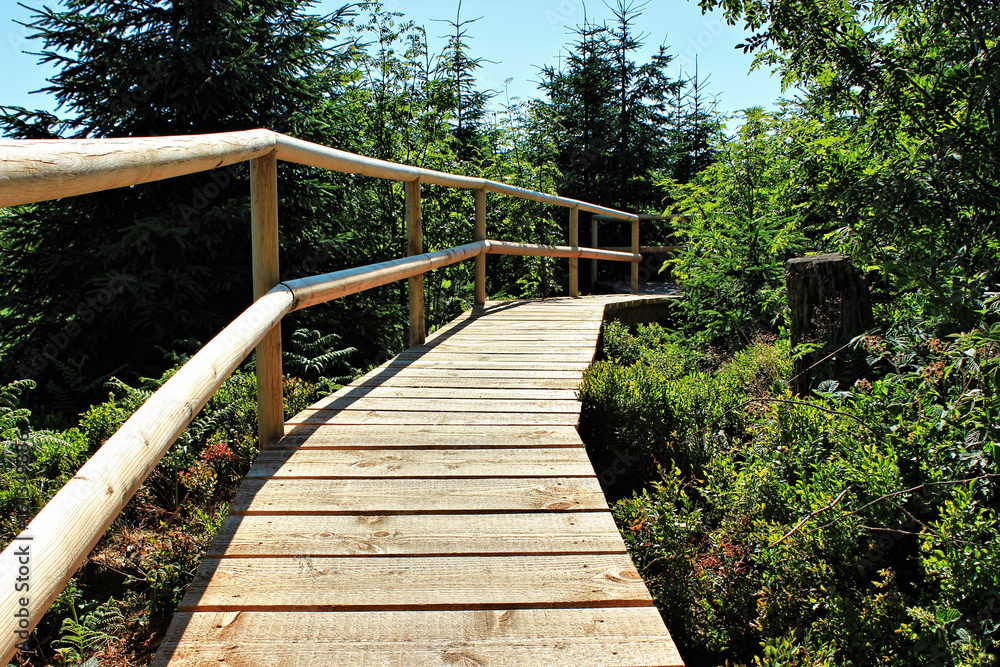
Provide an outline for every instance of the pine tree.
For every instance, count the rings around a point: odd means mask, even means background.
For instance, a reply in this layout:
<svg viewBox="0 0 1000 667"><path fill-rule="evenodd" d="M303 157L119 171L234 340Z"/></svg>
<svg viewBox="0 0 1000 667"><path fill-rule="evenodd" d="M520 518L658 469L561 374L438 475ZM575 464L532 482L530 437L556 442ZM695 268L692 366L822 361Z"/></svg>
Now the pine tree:
<svg viewBox="0 0 1000 667"><path fill-rule="evenodd" d="M717 100L707 95L705 89L708 83L708 78L702 79L699 75L698 66L696 58L694 74L687 77L679 76L679 80L685 80L686 85L683 90L678 90L673 105L673 137L674 156L671 176L677 182L686 183L712 163L715 158L715 141L720 138L721 123L716 111Z"/></svg>
<svg viewBox="0 0 1000 667"><path fill-rule="evenodd" d="M647 3L637 3L632 0L619 0L611 7L614 19L610 24L598 25L586 20L574 29L576 40L570 47L566 65L560 69L545 67L542 71L542 87L546 91L553 116L559 120L559 167L563 175L560 192L568 196L586 199L618 208L642 211L659 211L662 207L663 194L655 184L655 172L670 168L671 158L668 108L672 98L685 83L669 78L666 70L673 58L662 45L646 64L637 64L634 58L647 36L636 32L635 24Z"/></svg>
<svg viewBox="0 0 1000 667"><path fill-rule="evenodd" d="M110 373L158 374L164 364L157 347L169 349L177 338L206 341L250 302L249 222L247 169L245 165L175 179L23 207L6 218L0 233L0 312L4 312L2 376L39 378L45 401L66 392L60 368L71 367L87 378L101 378ZM330 128L350 129L330 93L339 89L344 50L330 50L328 43L351 11L346 7L326 17L306 13L312 3L295 0L67 0L64 10L40 9L30 26L44 46L40 57L60 68L46 90L55 94L65 118L13 107L5 109L0 124L9 136L20 138L149 136L216 132L264 127L327 144L339 141ZM282 261L293 266L307 258L320 267L327 259L338 230L335 222L315 212L333 208L340 197L331 176L283 164L279 172ZM68 412L85 407L92 396L74 396L60 408Z"/></svg>
<svg viewBox="0 0 1000 667"><path fill-rule="evenodd" d="M474 72L482 67L483 58L474 58L469 55L468 36L468 27L483 17L462 20L461 16L462 2L459 0L455 19L442 21L453 29L444 52L439 59L439 69L449 83L452 90L452 107L454 118L453 135L457 144L456 152L460 160L467 161L477 158L482 150L483 131L488 102L497 94L492 90L478 90Z"/></svg>

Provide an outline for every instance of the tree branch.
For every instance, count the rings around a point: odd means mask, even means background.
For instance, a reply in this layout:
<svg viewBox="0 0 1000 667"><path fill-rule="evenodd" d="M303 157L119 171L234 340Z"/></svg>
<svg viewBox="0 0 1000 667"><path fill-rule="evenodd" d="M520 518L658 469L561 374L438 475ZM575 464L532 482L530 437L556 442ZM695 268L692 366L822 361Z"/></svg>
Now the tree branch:
<svg viewBox="0 0 1000 667"><path fill-rule="evenodd" d="M819 410L826 413L847 417L855 421L863 426L877 437L881 439L883 435L875 430L859 417L850 413L845 412L823 407L809 402L789 399L765 398L754 398L740 403L726 411L710 424L710 428L728 414L752 403L759 402L769 402L799 405Z"/></svg>
<svg viewBox="0 0 1000 667"><path fill-rule="evenodd" d="M848 486L830 503L826 506L807 515L802 519L790 530L777 540L769 545L769 548L776 546L792 535L811 518L817 515L832 509L846 494L852 486Z"/></svg>

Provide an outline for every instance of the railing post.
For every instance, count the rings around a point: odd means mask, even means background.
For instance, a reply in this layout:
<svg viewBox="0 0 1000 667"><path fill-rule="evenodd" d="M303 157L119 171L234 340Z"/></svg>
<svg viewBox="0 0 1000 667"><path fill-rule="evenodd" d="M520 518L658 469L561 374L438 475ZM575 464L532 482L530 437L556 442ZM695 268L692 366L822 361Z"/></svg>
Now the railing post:
<svg viewBox="0 0 1000 667"><path fill-rule="evenodd" d="M276 153L272 153L250 160L253 283L253 295L255 302L279 283L278 207ZM271 439L283 437L284 429L282 386L282 366L281 331L279 323L268 332L255 349L258 402L258 426L259 442L261 446Z"/></svg>
<svg viewBox="0 0 1000 667"><path fill-rule="evenodd" d="M574 206L570 208L569 232L569 245L574 249L579 249L579 207ZM575 297L579 296L579 257L570 257L569 284L569 297Z"/></svg>
<svg viewBox="0 0 1000 667"><path fill-rule="evenodd" d="M591 247L596 249L598 246L598 222L596 216L592 214L591 219ZM591 262L591 293L595 293L598 273L598 261L595 257Z"/></svg>
<svg viewBox="0 0 1000 667"><path fill-rule="evenodd" d="M486 192L485 188L474 190L475 200L475 220L474 241L481 241L486 240ZM475 305L484 305L486 298L486 254L480 254L475 259Z"/></svg>
<svg viewBox="0 0 1000 667"><path fill-rule="evenodd" d="M639 220L637 218L632 221L632 254L639 254ZM638 277L639 263L633 261L631 265L631 294L638 294Z"/></svg>
<svg viewBox="0 0 1000 667"><path fill-rule="evenodd" d="M405 208L407 239L407 252L408 256L423 254L421 215L421 204L420 183L419 179L405 182ZM422 345L425 341L424 282L424 276L422 274L408 278L409 296L409 346Z"/></svg>

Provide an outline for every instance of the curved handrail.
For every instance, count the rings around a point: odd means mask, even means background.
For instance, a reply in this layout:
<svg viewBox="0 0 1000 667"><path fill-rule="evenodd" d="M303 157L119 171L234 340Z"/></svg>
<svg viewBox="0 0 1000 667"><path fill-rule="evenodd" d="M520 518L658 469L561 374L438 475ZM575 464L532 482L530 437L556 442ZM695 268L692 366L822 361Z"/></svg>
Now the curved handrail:
<svg viewBox="0 0 1000 667"><path fill-rule="evenodd" d="M278 135L268 130L250 130L238 132L170 137L108 139L0 140L0 208L26 204L140 184L208 170L260 157L274 150Z"/></svg>
<svg viewBox="0 0 1000 667"><path fill-rule="evenodd" d="M487 240L483 235L474 243L376 264L280 283L257 300L181 368L141 406L36 515L27 527L0 555L0 664L5 664L15 652L20 633L30 632L169 447L240 363L289 312L402 279L413 278L431 270L490 253L613 260L639 262L639 254L578 247L574 236L577 211L581 210L638 223L637 215L500 183L377 160L310 143L261 129L209 135L93 140L0 140L0 207L27 204L171 178L249 160L278 159L332 170L406 181L477 190L477 235L485 213L482 197L486 191L567 207L571 212L571 246L550 246ZM419 191L416 187L416 214L419 219Z"/></svg>
<svg viewBox="0 0 1000 667"><path fill-rule="evenodd" d="M280 286L256 302L197 353L143 404L98 450L40 511L16 539L0 555L0 580L5 584L0 596L1 663L9 660L19 636L22 610L27 610L30 631L38 621L160 459L215 392L263 337L292 308L293 296L288 288Z"/></svg>
<svg viewBox="0 0 1000 667"><path fill-rule="evenodd" d="M571 199L525 189L490 180L463 176L375 159L301 140L264 129L234 132L170 137L104 139L0 140L0 208L32 203L133 185L199 172L260 157L274 150L279 160L336 171L402 181L415 181L457 188L478 189L585 211L625 220L639 220L636 215Z"/></svg>

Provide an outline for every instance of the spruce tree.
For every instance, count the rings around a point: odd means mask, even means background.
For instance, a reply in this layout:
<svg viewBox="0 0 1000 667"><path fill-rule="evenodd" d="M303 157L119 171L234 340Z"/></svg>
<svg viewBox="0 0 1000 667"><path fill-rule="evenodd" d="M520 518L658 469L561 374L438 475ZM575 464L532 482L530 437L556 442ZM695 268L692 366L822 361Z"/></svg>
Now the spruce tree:
<svg viewBox="0 0 1000 667"><path fill-rule="evenodd" d="M612 8L613 22L598 25L586 19L573 30L577 40L570 47L566 63L562 68L545 67L542 71L542 87L546 92L551 113L561 124L557 131L559 148L558 165L563 175L560 190L562 194L618 208L641 211L662 210L663 194L655 184L657 172L671 168L669 104L684 83L669 78L666 70L673 58L662 45L645 64L637 64L635 57L647 36L636 32L635 24L647 3L637 3L632 0L618 0Z"/></svg>
<svg viewBox="0 0 1000 667"><path fill-rule="evenodd" d="M483 146L483 132L488 102L496 95L496 91L477 89L475 73L486 59L471 57L469 52L467 27L482 17L462 20L461 15L462 4L459 0L455 19L443 21L453 30L444 52L439 58L439 70L448 82L452 92L453 133L456 143L456 152L460 160L467 161L477 158Z"/></svg>
<svg viewBox="0 0 1000 667"><path fill-rule="evenodd" d="M5 217L0 232L0 311L3 315L0 370L7 379L27 377L39 380L43 393L37 397L65 413L85 408L103 377L114 372L126 378L163 371L162 349L171 349L177 339L208 340L250 302L248 168L242 165L207 173L23 207ZM265 127L325 144L339 143L333 129L349 130L331 93L338 90L342 52L328 46L350 11L347 6L326 17L307 13L312 3L292 0L67 0L64 9L39 8L30 26L44 46L40 58L59 67L46 90L56 95L63 117L6 107L0 123L7 135L16 138L91 138L195 134ZM280 213L283 268L327 263L338 227L324 212L336 206L339 196L332 177L284 164L279 171Z"/></svg>

